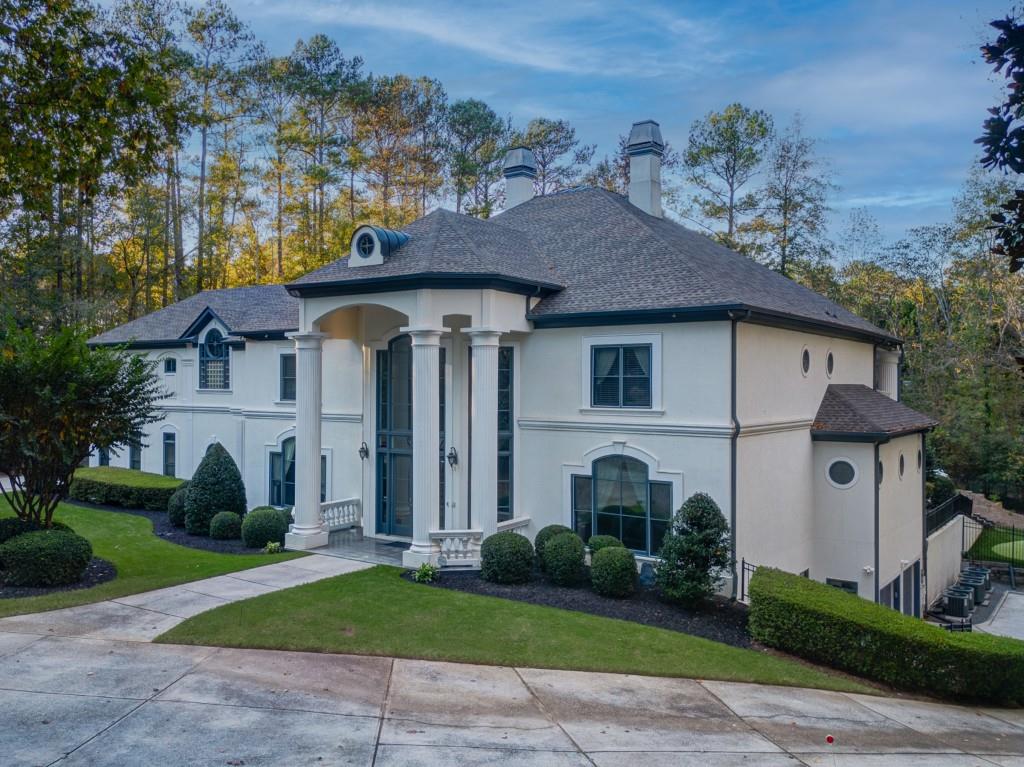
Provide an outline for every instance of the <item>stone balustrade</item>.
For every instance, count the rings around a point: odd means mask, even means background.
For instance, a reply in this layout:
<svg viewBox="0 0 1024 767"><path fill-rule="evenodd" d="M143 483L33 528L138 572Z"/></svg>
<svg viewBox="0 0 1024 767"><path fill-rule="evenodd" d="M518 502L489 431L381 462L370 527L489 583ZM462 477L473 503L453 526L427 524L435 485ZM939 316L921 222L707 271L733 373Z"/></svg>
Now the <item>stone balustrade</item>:
<svg viewBox="0 0 1024 767"><path fill-rule="evenodd" d="M430 539L439 546L438 564L442 567L463 567L468 568L479 567L480 561L480 545L482 541L482 531L477 529L463 529L461 530L434 530L430 532Z"/></svg>
<svg viewBox="0 0 1024 767"><path fill-rule="evenodd" d="M346 499L332 500L320 504L321 523L327 531L331 531L362 526L361 502L359 498L348 498Z"/></svg>

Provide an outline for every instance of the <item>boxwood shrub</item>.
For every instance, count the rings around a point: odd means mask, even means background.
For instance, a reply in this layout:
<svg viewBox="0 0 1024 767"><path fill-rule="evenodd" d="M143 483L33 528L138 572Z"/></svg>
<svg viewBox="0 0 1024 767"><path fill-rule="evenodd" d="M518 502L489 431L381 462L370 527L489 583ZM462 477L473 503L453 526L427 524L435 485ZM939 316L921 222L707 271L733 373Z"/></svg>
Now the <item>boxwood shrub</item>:
<svg viewBox="0 0 1024 767"><path fill-rule="evenodd" d="M209 535L211 518L219 511L230 511L244 517L246 513L246 493L240 473L232 457L220 443L214 443L207 451L191 480L185 498L185 527L187 532L194 535ZM266 545L264 540L259 546Z"/></svg>
<svg viewBox="0 0 1024 767"><path fill-rule="evenodd" d="M568 532L573 532L570 528L559 524L553 524L542 528L536 535L534 541L534 546L538 560L542 569L545 567L544 562L544 549L547 542L556 536Z"/></svg>
<svg viewBox="0 0 1024 767"><path fill-rule="evenodd" d="M80 580L93 556L90 541L70 531L50 529L24 533L15 537L0 545L0 565L4 583L13 586L47 587L71 584Z"/></svg>
<svg viewBox="0 0 1024 767"><path fill-rule="evenodd" d="M591 582L593 590L601 596L620 598L627 597L634 593L637 579L636 561L633 552L620 545L618 546L606 546L593 554L591 568Z"/></svg>
<svg viewBox="0 0 1024 767"><path fill-rule="evenodd" d="M181 479L129 469L114 467L92 467L76 469L68 493L70 499L105 505L159 511L166 510L170 498L182 483Z"/></svg>
<svg viewBox="0 0 1024 767"><path fill-rule="evenodd" d="M616 537L609 535L595 535L590 537L588 544L592 555L605 548L612 547L624 548L624 544Z"/></svg>
<svg viewBox="0 0 1024 767"><path fill-rule="evenodd" d="M184 528L186 523L185 510L185 500L189 483L185 480L172 495L167 503L168 520L171 525L177 528Z"/></svg>
<svg viewBox="0 0 1024 767"><path fill-rule="evenodd" d="M534 548L526 537L512 531L494 533L484 540L481 546L481 577L485 580L497 583L514 584L529 582L532 574L534 557Z"/></svg>
<svg viewBox="0 0 1024 767"><path fill-rule="evenodd" d="M558 585L569 586L577 584L582 579L585 554L585 548L582 540L575 532L569 531L556 535L545 543L543 558L545 572L551 581Z"/></svg>
<svg viewBox="0 0 1024 767"><path fill-rule="evenodd" d="M265 506L254 509L246 514L241 523L241 537L246 546L252 548L264 548L268 543L273 542L283 545L288 528L285 519L280 510L273 507Z"/></svg>
<svg viewBox="0 0 1024 767"><path fill-rule="evenodd" d="M0 544L1 544L17 536L29 532L33 532L42 529L40 525L31 520L22 519L18 517L5 517L0 520ZM74 532L70 527L57 521L53 521L50 529Z"/></svg>
<svg viewBox="0 0 1024 767"><path fill-rule="evenodd" d="M209 534L212 539L219 540L236 540L240 538L241 534L242 518L237 514L233 512L222 511L215 514L211 521Z"/></svg>
<svg viewBox="0 0 1024 767"><path fill-rule="evenodd" d="M759 568L751 579L749 629L753 637L764 644L804 658L901 688L949 697L1009 705L1024 705L1024 641L981 633L953 633L827 585L773 569Z"/></svg>

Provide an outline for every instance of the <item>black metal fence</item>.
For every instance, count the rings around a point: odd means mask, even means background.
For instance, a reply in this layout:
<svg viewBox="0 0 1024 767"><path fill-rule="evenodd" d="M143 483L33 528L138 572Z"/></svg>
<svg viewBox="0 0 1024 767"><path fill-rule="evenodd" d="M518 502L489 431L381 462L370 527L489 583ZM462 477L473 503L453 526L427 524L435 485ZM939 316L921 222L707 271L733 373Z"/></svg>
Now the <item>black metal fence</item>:
<svg viewBox="0 0 1024 767"><path fill-rule="evenodd" d="M1024 527L1002 526L967 516L964 520L962 546L965 559L976 562L1001 563L1020 568L1024 567Z"/></svg>
<svg viewBox="0 0 1024 767"><path fill-rule="evenodd" d="M739 598L741 602L748 602L748 593L750 581L758 565L741 558Z"/></svg>
<svg viewBox="0 0 1024 767"><path fill-rule="evenodd" d="M960 513L969 518L973 510L973 500L969 497L958 493L951 498L939 505L926 511L925 519L926 537L946 524Z"/></svg>

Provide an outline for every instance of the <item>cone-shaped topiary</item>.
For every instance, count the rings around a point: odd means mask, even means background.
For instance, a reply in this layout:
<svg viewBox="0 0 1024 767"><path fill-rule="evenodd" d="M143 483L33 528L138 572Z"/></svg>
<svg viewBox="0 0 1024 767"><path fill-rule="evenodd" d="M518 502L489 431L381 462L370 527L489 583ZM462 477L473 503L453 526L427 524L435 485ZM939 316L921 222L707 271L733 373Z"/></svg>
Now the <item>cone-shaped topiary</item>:
<svg viewBox="0 0 1024 767"><path fill-rule="evenodd" d="M695 606L713 595L723 579L721 575L731 562L729 526L719 507L711 497L704 493L697 493L689 498L675 514L670 528L664 539L655 573L656 582L665 598L689 606Z"/></svg>
<svg viewBox="0 0 1024 767"><path fill-rule="evenodd" d="M194 535L209 536L211 519L218 511L232 511L243 517L246 512L246 494L240 473L233 459L220 443L215 443L208 450L191 480L185 498L185 527L187 532Z"/></svg>

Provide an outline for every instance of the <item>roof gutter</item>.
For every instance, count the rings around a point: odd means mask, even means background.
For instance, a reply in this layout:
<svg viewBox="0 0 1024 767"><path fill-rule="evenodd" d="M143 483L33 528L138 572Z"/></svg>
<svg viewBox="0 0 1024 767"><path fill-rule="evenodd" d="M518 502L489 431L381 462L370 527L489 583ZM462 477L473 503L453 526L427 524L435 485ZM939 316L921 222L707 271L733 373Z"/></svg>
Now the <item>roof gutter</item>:
<svg viewBox="0 0 1024 767"><path fill-rule="evenodd" d="M494 273L424 272L425 273L382 276L359 279L290 284L285 287L293 297L304 298L386 292L424 288L479 289L497 289L525 295L546 295L563 290L564 286L555 283L511 277Z"/></svg>

